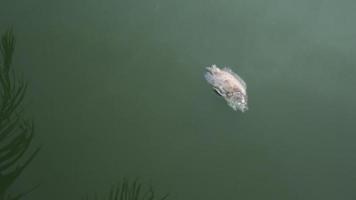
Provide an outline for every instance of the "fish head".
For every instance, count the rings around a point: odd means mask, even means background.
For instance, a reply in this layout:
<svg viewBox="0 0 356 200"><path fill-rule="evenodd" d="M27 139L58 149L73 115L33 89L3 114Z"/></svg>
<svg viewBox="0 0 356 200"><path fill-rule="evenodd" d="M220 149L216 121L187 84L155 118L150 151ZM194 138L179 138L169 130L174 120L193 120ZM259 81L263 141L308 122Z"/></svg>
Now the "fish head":
<svg viewBox="0 0 356 200"><path fill-rule="evenodd" d="M247 95L240 92L237 92L233 94L226 99L229 105L235 110L240 110L242 112L246 112L248 109L248 97Z"/></svg>
<svg viewBox="0 0 356 200"><path fill-rule="evenodd" d="M241 112L245 112L249 109L248 106L247 101L242 101L242 102L238 104L239 109Z"/></svg>
<svg viewBox="0 0 356 200"><path fill-rule="evenodd" d="M238 109L242 112L246 112L248 109L247 99L247 95L242 95L240 99L238 101L237 106L238 104Z"/></svg>

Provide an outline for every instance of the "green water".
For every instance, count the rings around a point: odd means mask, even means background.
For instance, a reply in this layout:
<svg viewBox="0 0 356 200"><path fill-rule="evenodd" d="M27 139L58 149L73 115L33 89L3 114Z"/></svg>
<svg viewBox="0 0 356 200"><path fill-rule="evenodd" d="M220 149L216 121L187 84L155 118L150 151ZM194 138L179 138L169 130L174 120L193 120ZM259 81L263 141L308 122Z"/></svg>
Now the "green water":
<svg viewBox="0 0 356 200"><path fill-rule="evenodd" d="M356 132L355 128L356 108L355 80L356 70L356 2L349 0L334 1L320 0L274 0L270 1L244 0L187 0L175 1L153 0L60 0L56 1L36 0L0 0L0 31L12 26L17 39L14 66L30 84L25 104L35 120L36 130L33 148L42 144L42 150L11 188L15 192L26 190L39 183L40 187L27 196L27 200L75 200L88 193L107 191L109 186L123 177L138 177L153 184L158 191L170 193L170 200L313 200L356 200ZM246 80L250 111L244 113L234 112L223 100L213 93L203 76L206 67L212 64L229 66Z"/></svg>

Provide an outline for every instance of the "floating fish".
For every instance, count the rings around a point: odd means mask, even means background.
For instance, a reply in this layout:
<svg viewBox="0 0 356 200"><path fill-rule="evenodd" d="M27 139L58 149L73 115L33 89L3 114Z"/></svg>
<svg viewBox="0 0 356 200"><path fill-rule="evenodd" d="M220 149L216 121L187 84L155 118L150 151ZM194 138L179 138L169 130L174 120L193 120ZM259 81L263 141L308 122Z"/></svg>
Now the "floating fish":
<svg viewBox="0 0 356 200"><path fill-rule="evenodd" d="M221 69L214 65L211 66L206 68L207 70L206 75L205 73L205 78L210 85L212 85L213 89L216 93L224 98L227 102L229 106L233 108L234 111L239 110L242 112L248 111L248 106L247 102L248 98L246 90L247 88L246 84L241 77L240 77L230 69L225 67Z"/></svg>

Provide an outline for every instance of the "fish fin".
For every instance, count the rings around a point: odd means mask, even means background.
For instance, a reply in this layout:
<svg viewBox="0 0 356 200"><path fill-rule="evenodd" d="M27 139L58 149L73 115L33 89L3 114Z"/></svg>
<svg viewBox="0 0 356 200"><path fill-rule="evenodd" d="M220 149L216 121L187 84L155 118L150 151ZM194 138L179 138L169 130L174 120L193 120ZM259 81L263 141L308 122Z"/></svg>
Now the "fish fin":
<svg viewBox="0 0 356 200"><path fill-rule="evenodd" d="M218 96L222 96L222 95L217 89L213 88L213 90Z"/></svg>

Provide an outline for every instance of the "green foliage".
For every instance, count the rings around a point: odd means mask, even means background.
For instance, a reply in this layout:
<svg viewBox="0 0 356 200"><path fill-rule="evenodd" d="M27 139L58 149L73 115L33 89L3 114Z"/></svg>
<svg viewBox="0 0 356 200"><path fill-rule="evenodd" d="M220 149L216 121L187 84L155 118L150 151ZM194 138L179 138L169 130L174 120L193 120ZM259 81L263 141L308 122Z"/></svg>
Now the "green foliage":
<svg viewBox="0 0 356 200"><path fill-rule="evenodd" d="M141 183L137 180L133 180L135 181L131 182L124 178L122 182L123 183L112 186L106 198L102 198L100 199L115 200L164 200L168 198L168 194L162 197L158 197L154 190L152 186L148 187L146 187ZM95 200L99 200L98 196L96 194L93 199ZM82 199L84 200L88 200L91 198L87 197Z"/></svg>
<svg viewBox="0 0 356 200"><path fill-rule="evenodd" d="M29 147L34 135L34 126L32 121L24 117L24 112L21 106L26 92L27 85L23 80L18 79L11 67L13 55L15 47L15 38L11 30L4 33L1 37L0 50L1 54L0 67L0 200L19 200L24 194L12 196L7 195L9 188L38 153L39 148L37 148L25 159L21 163L21 158L23 158Z"/></svg>

